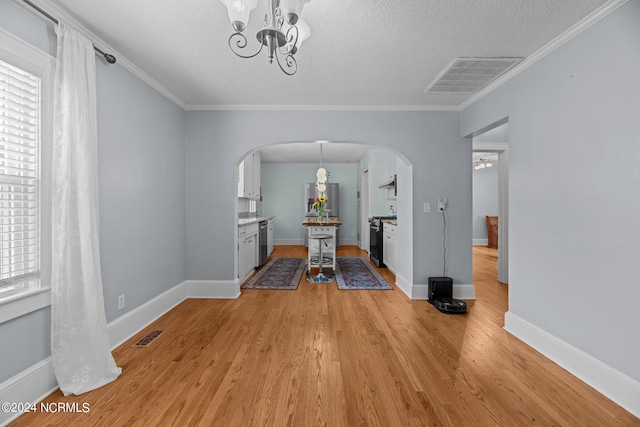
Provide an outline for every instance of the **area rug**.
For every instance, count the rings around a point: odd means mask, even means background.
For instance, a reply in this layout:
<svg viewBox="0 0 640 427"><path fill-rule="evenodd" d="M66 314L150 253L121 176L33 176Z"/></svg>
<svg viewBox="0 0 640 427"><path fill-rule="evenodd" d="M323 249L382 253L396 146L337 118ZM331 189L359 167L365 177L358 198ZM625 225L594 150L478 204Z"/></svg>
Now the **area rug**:
<svg viewBox="0 0 640 427"><path fill-rule="evenodd" d="M365 257L336 257L336 262L335 278L339 289L348 290L393 290L393 288L376 270Z"/></svg>
<svg viewBox="0 0 640 427"><path fill-rule="evenodd" d="M296 290L301 277L305 268L305 259L299 258L293 258L275 257L256 274L248 283L243 286L243 289L265 289L288 290Z"/></svg>

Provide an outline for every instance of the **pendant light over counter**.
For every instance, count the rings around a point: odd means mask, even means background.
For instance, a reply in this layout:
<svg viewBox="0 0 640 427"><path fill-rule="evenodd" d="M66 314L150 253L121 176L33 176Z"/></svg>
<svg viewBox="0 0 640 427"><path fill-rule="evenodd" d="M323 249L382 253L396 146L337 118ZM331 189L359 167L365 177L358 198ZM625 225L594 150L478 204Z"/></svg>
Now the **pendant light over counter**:
<svg viewBox="0 0 640 427"><path fill-rule="evenodd" d="M316 185L318 193L324 193L326 190L327 172L323 165L323 145L329 141L323 140L321 141L317 141L320 145L320 167L317 171L316 175L317 179Z"/></svg>

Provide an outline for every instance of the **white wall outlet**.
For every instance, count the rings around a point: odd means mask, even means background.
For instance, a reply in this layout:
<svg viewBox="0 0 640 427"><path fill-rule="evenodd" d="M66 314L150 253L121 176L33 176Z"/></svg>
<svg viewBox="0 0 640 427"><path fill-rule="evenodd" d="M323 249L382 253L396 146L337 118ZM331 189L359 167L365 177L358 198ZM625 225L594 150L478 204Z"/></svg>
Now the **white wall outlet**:
<svg viewBox="0 0 640 427"><path fill-rule="evenodd" d="M118 310L121 310L125 308L125 294L123 294L118 296Z"/></svg>
<svg viewBox="0 0 640 427"><path fill-rule="evenodd" d="M445 210L446 206L447 199L445 198L440 198L438 202L438 212L442 212Z"/></svg>
<svg viewBox="0 0 640 427"><path fill-rule="evenodd" d="M423 205L423 208L425 213L429 213L430 211L430 204L429 202L425 202Z"/></svg>

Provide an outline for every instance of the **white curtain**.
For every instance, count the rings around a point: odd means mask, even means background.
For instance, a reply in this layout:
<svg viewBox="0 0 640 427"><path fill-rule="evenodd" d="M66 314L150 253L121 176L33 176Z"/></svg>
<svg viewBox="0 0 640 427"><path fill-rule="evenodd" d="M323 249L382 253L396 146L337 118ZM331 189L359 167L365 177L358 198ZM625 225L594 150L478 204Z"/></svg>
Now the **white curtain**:
<svg viewBox="0 0 640 427"><path fill-rule="evenodd" d="M52 316L51 333L53 366L58 383L64 395L81 394L100 387L116 379L121 373L111 354L107 331L101 275L99 244L96 91L95 78L95 55L92 43L76 31L60 23L57 27L57 60L54 87L54 133L52 155L52 302L51 306Z"/></svg>

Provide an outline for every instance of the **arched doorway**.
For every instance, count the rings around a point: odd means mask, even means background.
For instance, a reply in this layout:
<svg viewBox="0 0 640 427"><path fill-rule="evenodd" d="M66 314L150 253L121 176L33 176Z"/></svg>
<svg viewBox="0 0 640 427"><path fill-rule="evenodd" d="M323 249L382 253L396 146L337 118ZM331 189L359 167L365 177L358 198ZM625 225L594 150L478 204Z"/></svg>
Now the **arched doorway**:
<svg viewBox="0 0 640 427"><path fill-rule="evenodd" d="M403 221L398 242L401 262L400 279L404 284L402 288L409 296L413 270L412 215L411 211L412 201L411 182L412 167L402 155L390 148L362 143L332 141L328 144L324 144L323 163L327 168L331 180L345 184L344 193L341 185L341 201L343 196L348 198L347 202L341 202L340 220L344 218L340 241L362 247L367 244L362 235L367 216L388 214L391 204L398 213L399 222ZM276 216L275 244L303 244L304 230L302 226L304 202L302 198L303 183L314 181L315 172L320 164L319 146L312 141L275 143L263 145L246 154L238 161L237 176L240 163L251 154L259 153L261 178L260 195L251 199L239 198L236 207L236 217L254 214L260 216ZM404 183L400 185L397 198L384 201L382 194L387 192L377 187L395 173L403 177ZM370 152L376 152L376 159L383 159L387 163L382 165L368 159ZM363 168L371 179L366 183L361 180ZM369 197L363 198L363 191L367 191ZM367 209L363 209L362 200L367 204ZM378 196L371 198L371 192ZM236 277L239 272L236 265Z"/></svg>

